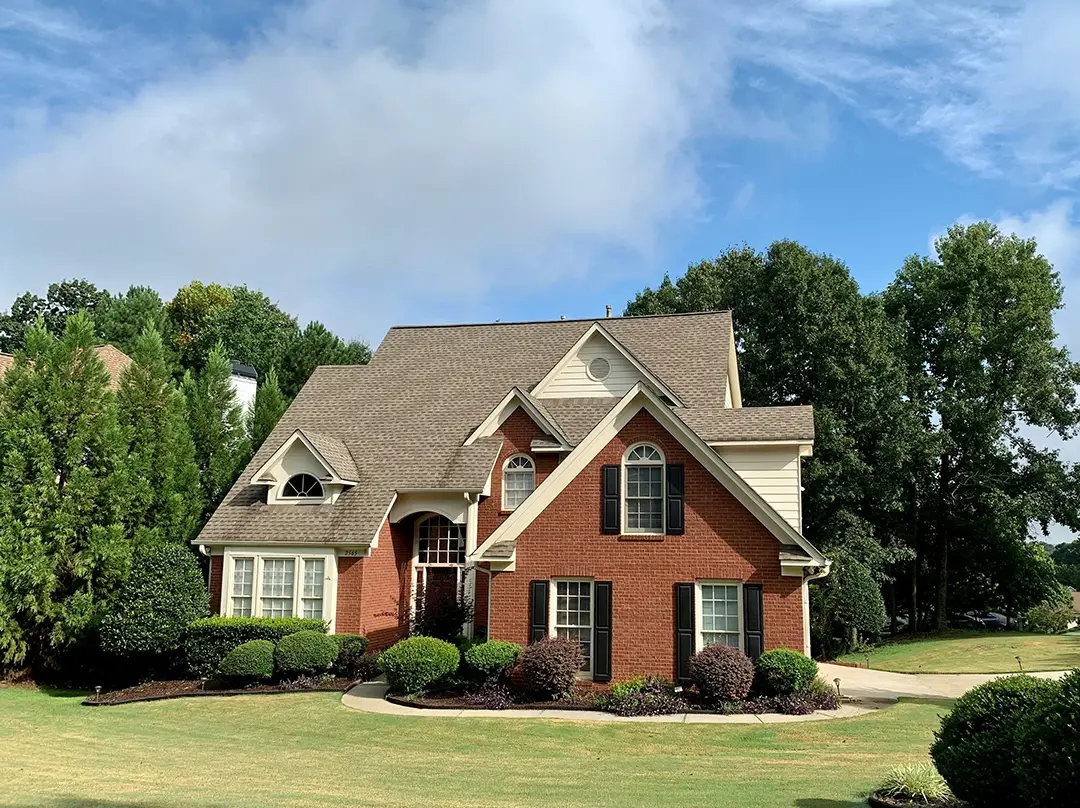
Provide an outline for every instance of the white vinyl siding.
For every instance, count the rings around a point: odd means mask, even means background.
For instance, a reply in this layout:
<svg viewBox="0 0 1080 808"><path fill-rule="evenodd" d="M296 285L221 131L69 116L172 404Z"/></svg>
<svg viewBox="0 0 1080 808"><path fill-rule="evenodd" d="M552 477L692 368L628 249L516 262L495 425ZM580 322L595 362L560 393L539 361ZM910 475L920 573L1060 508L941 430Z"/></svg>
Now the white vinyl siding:
<svg viewBox="0 0 1080 808"><path fill-rule="evenodd" d="M621 397L644 378L634 366L605 339L597 335L590 338L538 395L539 398L614 397ZM611 367L608 374L602 381L591 378L587 370L590 362L597 357L604 357Z"/></svg>
<svg viewBox="0 0 1080 808"><path fill-rule="evenodd" d="M740 447L718 447L717 451L726 463L796 530L801 532L800 459L797 446L768 448Z"/></svg>

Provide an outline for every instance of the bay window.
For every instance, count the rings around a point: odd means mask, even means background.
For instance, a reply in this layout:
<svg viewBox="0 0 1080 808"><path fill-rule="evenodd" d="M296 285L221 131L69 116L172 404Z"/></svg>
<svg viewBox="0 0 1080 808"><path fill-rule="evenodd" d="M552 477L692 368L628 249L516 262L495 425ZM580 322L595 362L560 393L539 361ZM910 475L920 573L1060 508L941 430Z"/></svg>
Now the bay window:
<svg viewBox="0 0 1080 808"><path fill-rule="evenodd" d="M226 587L221 606L223 614L238 617L270 617L274 618L297 617L333 621L332 604L328 602L332 595L336 569L333 552L266 552L250 553L239 550L228 550L225 555Z"/></svg>

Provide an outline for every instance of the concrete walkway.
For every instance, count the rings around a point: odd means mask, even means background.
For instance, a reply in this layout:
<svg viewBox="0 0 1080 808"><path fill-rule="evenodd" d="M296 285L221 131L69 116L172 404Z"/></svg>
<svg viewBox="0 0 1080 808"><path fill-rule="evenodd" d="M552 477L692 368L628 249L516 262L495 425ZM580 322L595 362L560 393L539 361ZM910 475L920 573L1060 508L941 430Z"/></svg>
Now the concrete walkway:
<svg viewBox="0 0 1080 808"><path fill-rule="evenodd" d="M835 711L820 711L804 716L792 716L777 714L750 715L680 714L658 716L624 717L604 712L551 709L537 710L429 709L399 705L384 700L388 685L382 682L374 681L356 685L342 696L342 705L353 709L376 714L429 718L539 718L594 722L720 724L768 724L823 720L863 715L888 706L888 702L862 701L857 704L845 704Z"/></svg>
<svg viewBox="0 0 1080 808"><path fill-rule="evenodd" d="M900 697L908 697L938 699L956 699L977 685L1002 677L1008 674L907 674L819 663L819 675L831 684L839 677L841 693L845 696L861 699L875 699L894 700ZM1045 679L1061 679L1067 671L1055 672L1033 672L1032 676Z"/></svg>

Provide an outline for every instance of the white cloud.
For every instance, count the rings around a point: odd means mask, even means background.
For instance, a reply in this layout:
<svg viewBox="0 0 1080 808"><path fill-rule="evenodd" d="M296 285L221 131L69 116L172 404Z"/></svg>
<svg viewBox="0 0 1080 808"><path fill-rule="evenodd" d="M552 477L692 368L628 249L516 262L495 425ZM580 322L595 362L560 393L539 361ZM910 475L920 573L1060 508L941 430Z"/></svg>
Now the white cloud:
<svg viewBox="0 0 1080 808"><path fill-rule="evenodd" d="M461 320L499 294L541 287L585 270L589 257L606 248L647 250L663 222L694 210L700 196L689 141L705 109L737 128L737 119L723 115L728 87L724 59L711 60L708 41L688 59L682 49L697 36L659 0L458 3L449 10L404 11L401 4L316 0L279 18L231 58L147 81L128 96L59 116L54 112L10 126L23 148L0 167L0 262L16 269L0 278L1 301L42 279L85 274L110 289L150 280L166 294L192 278L257 284L296 312L321 315L342 332L378 339L384 326L399 319Z"/></svg>

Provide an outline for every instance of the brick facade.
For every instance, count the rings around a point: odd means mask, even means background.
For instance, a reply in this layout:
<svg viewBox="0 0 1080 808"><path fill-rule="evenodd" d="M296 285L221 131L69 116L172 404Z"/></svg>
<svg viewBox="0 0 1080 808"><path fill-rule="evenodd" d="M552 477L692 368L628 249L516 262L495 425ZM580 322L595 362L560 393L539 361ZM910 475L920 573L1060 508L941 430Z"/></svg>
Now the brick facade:
<svg viewBox="0 0 1080 808"><path fill-rule="evenodd" d="M528 640L529 581L557 577L583 577L612 582L612 672L615 680L646 672L672 678L674 671L674 583L708 579L762 583L766 648L803 648L801 579L780 576L779 543L731 494L646 412L637 414L623 430L517 539L517 571L496 573L492 581L490 637L525 644ZM600 520L601 465L620 463L626 448L639 441L648 441L662 448L666 462L685 464L685 534L674 536L628 537L602 534Z"/></svg>
<svg viewBox="0 0 1080 808"><path fill-rule="evenodd" d="M223 573L224 555L210 556L209 563L209 585L210 607L211 614L216 615L220 613L223 579Z"/></svg>
<svg viewBox="0 0 1080 808"><path fill-rule="evenodd" d="M338 587L336 617L336 632L341 633L359 633L367 637L373 650L388 647L406 634L411 592L411 564L413 548L412 522L396 524L385 523L380 533L379 544L367 558L338 557Z"/></svg>

